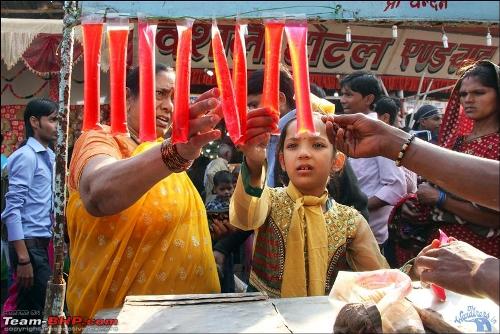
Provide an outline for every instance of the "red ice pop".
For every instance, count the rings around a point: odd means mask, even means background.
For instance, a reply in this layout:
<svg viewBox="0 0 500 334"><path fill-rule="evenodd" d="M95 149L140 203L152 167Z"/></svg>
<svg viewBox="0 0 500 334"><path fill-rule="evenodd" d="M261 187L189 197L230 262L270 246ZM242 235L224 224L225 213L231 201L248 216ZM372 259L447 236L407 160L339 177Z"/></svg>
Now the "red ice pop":
<svg viewBox="0 0 500 334"><path fill-rule="evenodd" d="M110 77L111 115L111 130L113 134L124 134L128 133L126 111L126 70L127 48L128 36L129 30L128 23L128 19L122 17L115 23L110 21L107 25L107 33L109 44Z"/></svg>
<svg viewBox="0 0 500 334"><path fill-rule="evenodd" d="M245 37L247 26L246 24L239 24L237 23L235 27L235 33L233 55L233 82L235 93L236 105L239 117L239 121L241 134L240 143L243 144L245 140L246 128L247 100L247 73L246 54Z"/></svg>
<svg viewBox="0 0 500 334"><path fill-rule="evenodd" d="M282 38L284 26L283 20L267 20L264 22L265 30L265 59L263 91L260 106L262 107L266 107L273 113L277 114L279 119L280 110L279 105L279 95L280 89L279 85L280 67L279 68L282 46ZM276 131L272 134L280 134L279 130L276 123Z"/></svg>
<svg viewBox="0 0 500 334"><path fill-rule="evenodd" d="M310 89L308 65L307 44L307 21L292 21L286 25L285 30L287 37L291 57L293 73L295 96L297 112L297 135L307 132L314 135L316 132L312 115L312 109L310 97Z"/></svg>
<svg viewBox="0 0 500 334"><path fill-rule="evenodd" d="M212 44L215 70L218 88L220 92L222 109L225 122L228 133L233 143L238 144L241 137L239 115L236 109L236 103L235 94L227 61L222 41L219 30L215 21L212 23Z"/></svg>
<svg viewBox="0 0 500 334"><path fill-rule="evenodd" d="M86 131L99 128L100 116L100 63L103 26L102 19L98 21L92 20L87 21L82 17L83 44L84 54L84 110L82 131Z"/></svg>
<svg viewBox="0 0 500 334"><path fill-rule="evenodd" d="M139 47L139 64L140 116L140 123L139 136L141 141L155 141L156 136L155 88L155 39L156 25L151 25L145 20L140 19L138 23Z"/></svg>
<svg viewBox="0 0 500 334"><path fill-rule="evenodd" d="M446 299L446 294L445 289L441 287L438 285L431 283L431 288L436 297L443 303ZM432 244L433 248L437 248L444 244L448 243L449 239L447 235L441 230L439 228L439 240L433 240ZM434 242L437 241L439 242Z"/></svg>
<svg viewBox="0 0 500 334"><path fill-rule="evenodd" d="M178 36L178 40L176 58L176 76L174 100L173 125L172 136L172 143L185 143L188 141L189 131L189 121L190 117L189 113L190 95L191 60L192 48L192 30L193 20L187 19L183 22L177 24Z"/></svg>

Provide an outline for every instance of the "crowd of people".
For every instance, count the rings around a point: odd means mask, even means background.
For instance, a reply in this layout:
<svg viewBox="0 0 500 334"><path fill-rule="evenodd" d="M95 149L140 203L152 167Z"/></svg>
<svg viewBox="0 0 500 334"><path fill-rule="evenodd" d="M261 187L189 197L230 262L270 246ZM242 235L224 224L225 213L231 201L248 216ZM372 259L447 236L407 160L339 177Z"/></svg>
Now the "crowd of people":
<svg viewBox="0 0 500 334"><path fill-rule="evenodd" d="M344 115L328 115L314 110L313 119L317 134L296 134L297 123L292 77L285 67L280 68L279 115L260 106L264 78L262 70L253 72L248 81L248 109L245 143L235 147L225 137L218 88L202 93L189 108L189 142L175 145L170 141L175 80L174 69L156 64L156 142L141 142L139 138L139 73L136 67L126 76L128 135L112 135L108 126L82 133L74 145L69 168L69 198L66 211L70 267L66 299L69 314L90 318L102 309L122 306L126 295L216 293L237 291L235 263L241 263L237 281L243 280L248 291L262 291L273 297L297 297L329 294L339 270L365 271L386 268L400 268L413 278L465 294L490 298L499 304L499 155L500 67L488 61L480 61L463 69L443 114L432 105L423 105L401 125L400 100L384 96L376 75L360 70L342 78L340 100ZM57 135L55 128L57 104L45 99L33 99L25 110L26 142L7 159L9 184L1 219L7 230L12 280L4 312L16 309L35 310L34 317L42 315L51 260L50 247L53 207L52 187L54 152L49 148ZM220 141L218 157L206 165L200 161L201 148L214 141ZM439 228L453 238L440 248L429 247ZM428 132L427 141L418 134Z"/></svg>

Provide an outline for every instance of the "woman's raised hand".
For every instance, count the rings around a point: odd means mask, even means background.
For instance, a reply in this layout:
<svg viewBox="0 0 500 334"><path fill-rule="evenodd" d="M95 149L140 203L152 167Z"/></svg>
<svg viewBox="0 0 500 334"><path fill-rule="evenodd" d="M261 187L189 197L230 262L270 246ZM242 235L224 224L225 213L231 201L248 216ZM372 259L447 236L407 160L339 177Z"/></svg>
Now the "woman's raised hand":
<svg viewBox="0 0 500 334"><path fill-rule="evenodd" d="M208 143L219 138L221 134L220 130L214 129L221 119L219 108L220 104L218 99L219 95L219 90L214 88L200 95L194 103L190 105L190 120L189 125L190 129L188 142L183 144L176 144L178 153L186 160L194 160L200 155L202 147Z"/></svg>
<svg viewBox="0 0 500 334"><path fill-rule="evenodd" d="M321 119L326 123L328 139L341 151L351 157L358 158L380 156L384 156L391 159L396 159L398 153L401 146L400 142L405 140L409 135L380 121L371 119L365 115L361 114L354 114L350 115L324 116Z"/></svg>

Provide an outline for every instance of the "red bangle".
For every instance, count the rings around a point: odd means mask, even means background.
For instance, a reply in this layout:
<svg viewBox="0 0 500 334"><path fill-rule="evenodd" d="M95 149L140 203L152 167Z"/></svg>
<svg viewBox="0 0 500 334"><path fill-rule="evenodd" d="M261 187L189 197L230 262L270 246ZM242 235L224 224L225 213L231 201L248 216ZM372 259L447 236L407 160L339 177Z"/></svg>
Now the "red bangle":
<svg viewBox="0 0 500 334"><path fill-rule="evenodd" d="M178 152L175 145L171 143L170 139L165 139L161 145L161 153L162 159L167 168L174 173L179 173L189 169L193 162L193 160L188 160L183 158Z"/></svg>

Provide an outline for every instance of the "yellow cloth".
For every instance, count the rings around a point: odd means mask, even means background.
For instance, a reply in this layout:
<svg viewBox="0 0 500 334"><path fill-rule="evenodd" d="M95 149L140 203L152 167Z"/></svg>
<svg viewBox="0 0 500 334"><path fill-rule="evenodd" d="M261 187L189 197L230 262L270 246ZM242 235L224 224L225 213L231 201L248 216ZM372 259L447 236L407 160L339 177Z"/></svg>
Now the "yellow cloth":
<svg viewBox="0 0 500 334"><path fill-rule="evenodd" d="M77 189L71 189L67 209L68 230L70 239L70 255L71 263L67 295L67 302L71 314L91 318L100 309L122 306L126 295L206 293L220 293L220 286L212 250L205 209L198 193L186 173L173 174L159 182L130 207L119 214L105 217L93 217L85 209ZM93 131L82 135L75 146L73 171L76 175L71 176L73 185L77 186L84 164L77 161L88 161L92 156L88 154L88 150L94 150L93 155L104 154L123 158L127 157L126 151L106 151L106 147L122 148L127 145L112 143L121 140L108 134ZM158 143L144 143L135 150L132 155L136 155ZM100 153L98 147L105 147ZM116 196L125 196L128 194L116 194Z"/></svg>
<svg viewBox="0 0 500 334"><path fill-rule="evenodd" d="M270 188L265 185L259 198L246 193L243 178L244 168L242 168L230 205L230 223L241 230L255 230L254 254L250 281L253 286L273 297L306 296L316 294L328 294L335 281L337 270L346 270L363 271L390 268L381 252L368 224L361 214L354 209L334 202L327 212L322 213L322 220L318 211L314 211L314 216L308 223L303 220L298 224L292 221L299 216L296 199L303 202L302 209L310 204L308 198L293 195L294 191L289 190L293 185L292 181L287 188ZM295 284L294 278L287 278L292 275L292 271L301 273L302 277L307 277L307 290L303 289L303 279L300 277L300 291L288 291L295 289L286 285ZM295 246L301 237L305 241L301 244L306 246ZM325 237L327 249L326 260L324 258ZM317 200L319 205L325 198L311 198ZM291 231L297 228L304 236L298 236L297 231ZM299 259L297 264L293 264L295 255ZM305 269L298 268L300 262ZM265 184L263 177L260 184ZM318 288L323 283L322 291Z"/></svg>
<svg viewBox="0 0 500 334"><path fill-rule="evenodd" d="M283 279L281 290L282 297L290 297L324 295L324 291L328 258L328 246L327 233L323 211L323 207L327 201L328 195L326 190L321 197L309 196L305 196L298 191L291 181L286 190L291 199L295 202L287 239L287 247ZM306 282L306 266L304 252L306 249L308 257L308 282ZM307 249L304 247L307 243Z"/></svg>

